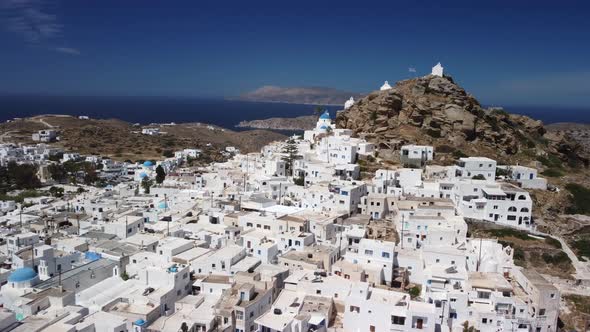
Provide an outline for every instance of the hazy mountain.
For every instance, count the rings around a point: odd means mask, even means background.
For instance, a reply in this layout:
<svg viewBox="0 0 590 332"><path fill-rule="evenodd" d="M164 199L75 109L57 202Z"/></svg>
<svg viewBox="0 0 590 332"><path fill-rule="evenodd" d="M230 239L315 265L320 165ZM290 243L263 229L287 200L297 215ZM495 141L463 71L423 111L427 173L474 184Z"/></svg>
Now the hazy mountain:
<svg viewBox="0 0 590 332"><path fill-rule="evenodd" d="M264 86L253 91L243 94L235 99L247 101L274 102L305 104L334 105L341 105L352 96L357 99L363 96L361 94L323 87L290 87Z"/></svg>

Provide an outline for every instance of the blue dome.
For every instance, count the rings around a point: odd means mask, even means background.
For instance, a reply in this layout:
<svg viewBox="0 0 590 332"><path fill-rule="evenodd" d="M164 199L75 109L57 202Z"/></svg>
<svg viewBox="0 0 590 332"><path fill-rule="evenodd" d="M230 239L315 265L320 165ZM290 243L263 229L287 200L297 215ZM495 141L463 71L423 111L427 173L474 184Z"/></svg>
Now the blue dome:
<svg viewBox="0 0 590 332"><path fill-rule="evenodd" d="M326 110L320 117L320 119L330 119L330 116L328 111Z"/></svg>
<svg viewBox="0 0 590 332"><path fill-rule="evenodd" d="M38 276L37 275L37 274L32 268L28 267L25 267L17 269L8 277L8 282L22 282L31 280Z"/></svg>
<svg viewBox="0 0 590 332"><path fill-rule="evenodd" d="M152 167L153 165L153 163L152 162L148 160L149 161L145 161L143 164L143 166L148 167Z"/></svg>
<svg viewBox="0 0 590 332"><path fill-rule="evenodd" d="M94 261L101 259L101 254L96 252L87 251L86 253L85 251L85 257L87 260Z"/></svg>
<svg viewBox="0 0 590 332"><path fill-rule="evenodd" d="M140 319L137 320L133 323L137 326L142 326L146 324L146 321L140 318Z"/></svg>
<svg viewBox="0 0 590 332"><path fill-rule="evenodd" d="M323 125L320 127L320 129L325 130L327 129L327 126Z"/></svg>
<svg viewBox="0 0 590 332"><path fill-rule="evenodd" d="M168 204L167 206L166 202L160 202L158 206L159 209L164 209L168 208Z"/></svg>
<svg viewBox="0 0 590 332"><path fill-rule="evenodd" d="M139 177L143 179L144 178L148 176L145 172L141 172L139 175Z"/></svg>

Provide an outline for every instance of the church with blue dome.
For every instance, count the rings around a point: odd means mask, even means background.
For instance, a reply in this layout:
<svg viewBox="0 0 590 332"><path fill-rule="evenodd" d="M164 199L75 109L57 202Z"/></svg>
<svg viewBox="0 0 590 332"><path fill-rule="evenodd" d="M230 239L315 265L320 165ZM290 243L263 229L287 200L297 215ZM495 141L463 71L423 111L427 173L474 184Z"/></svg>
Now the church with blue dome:
<svg viewBox="0 0 590 332"><path fill-rule="evenodd" d="M15 270L10 274L8 278L8 282L12 288L18 288L16 289L25 288L29 288L35 285L39 280L38 274L30 267L23 267Z"/></svg>
<svg viewBox="0 0 590 332"><path fill-rule="evenodd" d="M140 182L147 178L148 179L153 178L155 175L155 163L149 160L146 160L139 166L135 173L135 180Z"/></svg>
<svg viewBox="0 0 590 332"><path fill-rule="evenodd" d="M319 117L315 127L313 130L306 130L304 133L304 139L309 141L313 141L318 135L322 134L326 134L334 129L329 111L325 110Z"/></svg>
<svg viewBox="0 0 590 332"><path fill-rule="evenodd" d="M321 131L326 131L331 129L332 127L332 121L330 116L329 111L326 110L319 118L316 125L316 129L320 130Z"/></svg>

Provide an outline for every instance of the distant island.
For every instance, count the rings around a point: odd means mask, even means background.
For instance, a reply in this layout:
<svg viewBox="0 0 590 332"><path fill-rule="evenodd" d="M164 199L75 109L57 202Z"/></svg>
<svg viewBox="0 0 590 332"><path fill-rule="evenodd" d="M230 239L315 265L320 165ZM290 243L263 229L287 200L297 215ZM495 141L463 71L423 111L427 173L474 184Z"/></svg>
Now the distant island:
<svg viewBox="0 0 590 332"><path fill-rule="evenodd" d="M285 118L275 117L266 119L246 121L242 121L235 127L244 128L267 129L278 130L306 130L313 129L317 120L318 116L314 115L310 115L308 116L302 116L291 118Z"/></svg>
<svg viewBox="0 0 590 332"><path fill-rule="evenodd" d="M266 102L291 103L298 104L333 105L343 105L351 96L355 99L361 98L364 95L357 93L344 91L332 88L322 87L290 87L268 86L264 86L252 91L241 95L237 97L229 98L228 99L245 101Z"/></svg>

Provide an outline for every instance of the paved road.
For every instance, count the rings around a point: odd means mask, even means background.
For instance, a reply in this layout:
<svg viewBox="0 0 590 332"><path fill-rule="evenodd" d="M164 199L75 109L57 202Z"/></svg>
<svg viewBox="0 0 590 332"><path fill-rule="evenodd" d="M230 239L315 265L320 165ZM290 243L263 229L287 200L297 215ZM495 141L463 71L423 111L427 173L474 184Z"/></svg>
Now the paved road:
<svg viewBox="0 0 590 332"><path fill-rule="evenodd" d="M49 128L54 128L54 126L46 122L44 119L40 118L37 120L40 122L44 125Z"/></svg>
<svg viewBox="0 0 590 332"><path fill-rule="evenodd" d="M590 262L581 262L578 258L568 245L566 241L560 237L556 236L552 236L560 242L562 246L562 250L567 254L576 270L575 276L577 279L590 280Z"/></svg>
<svg viewBox="0 0 590 332"><path fill-rule="evenodd" d="M576 281L564 279L549 275L543 274L543 276L546 280L550 282L556 287L557 287L562 294L570 294L579 295L590 296L590 287L582 285L576 285L575 282Z"/></svg>

